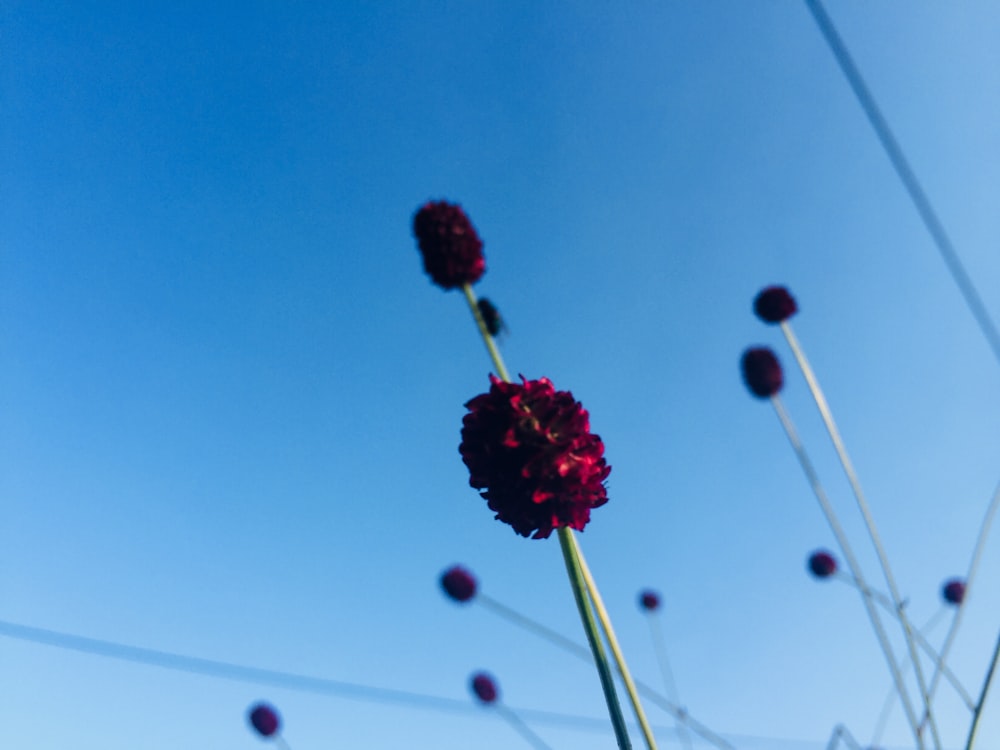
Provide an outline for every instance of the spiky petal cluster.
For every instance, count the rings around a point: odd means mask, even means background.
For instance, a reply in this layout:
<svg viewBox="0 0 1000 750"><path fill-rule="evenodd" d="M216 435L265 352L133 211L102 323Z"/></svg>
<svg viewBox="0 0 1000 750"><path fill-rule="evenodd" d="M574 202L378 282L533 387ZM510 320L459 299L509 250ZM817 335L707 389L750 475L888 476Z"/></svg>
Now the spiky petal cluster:
<svg viewBox="0 0 1000 750"><path fill-rule="evenodd" d="M964 581L956 578L947 581L942 588L942 596L946 603L957 606L961 605L964 600L966 589L966 585Z"/></svg>
<svg viewBox="0 0 1000 750"><path fill-rule="evenodd" d="M745 350L741 360L741 368L744 382L753 395L759 398L768 398L778 393L783 385L783 374L781 366L775 354L771 349L764 347L756 347Z"/></svg>
<svg viewBox="0 0 1000 750"><path fill-rule="evenodd" d="M660 598L658 594L651 590L645 590L640 593L639 602L641 609L650 612L656 611L660 606Z"/></svg>
<svg viewBox="0 0 1000 750"><path fill-rule="evenodd" d="M280 718L276 710L270 705L266 703L258 703L251 707L248 713L248 719L253 728L263 737L270 737L277 733L280 727Z"/></svg>
<svg viewBox="0 0 1000 750"><path fill-rule="evenodd" d="M429 201L418 210L413 219L413 231L423 258L424 268L436 284L446 289L451 289L474 283L482 276L485 270L485 262L482 250L483 244L471 222L460 206L443 201Z"/></svg>
<svg viewBox="0 0 1000 750"><path fill-rule="evenodd" d="M808 569L816 578L823 579L830 577L837 571L837 562L835 557L830 553L824 550L819 550L812 553L808 560Z"/></svg>
<svg viewBox="0 0 1000 750"><path fill-rule="evenodd" d="M463 603L469 601L475 596L477 588L477 582L474 576L468 571L460 566L456 565L445 571L441 577L441 585L448 596L455 601Z"/></svg>
<svg viewBox="0 0 1000 750"><path fill-rule="evenodd" d="M589 521L591 510L608 502L604 482L611 470L604 458L604 446L599 436L590 432L588 413L569 391L556 391L547 378L529 381L522 377L522 384L504 382L491 375L491 389L466 403L469 412L464 416L460 452L470 472L470 485L479 490L498 519L512 526L519 535L546 539L555 528L566 527L582 530Z"/></svg>
<svg viewBox="0 0 1000 750"><path fill-rule="evenodd" d="M485 704L492 704L497 700L499 692L497 685L493 677L487 673L483 672L475 673L470 682L471 689L479 701Z"/></svg>
<svg viewBox="0 0 1000 750"><path fill-rule="evenodd" d="M785 287L779 286L769 286L762 290L754 300L754 312L763 321L770 324L776 324L781 323L789 318L797 312L797 303Z"/></svg>

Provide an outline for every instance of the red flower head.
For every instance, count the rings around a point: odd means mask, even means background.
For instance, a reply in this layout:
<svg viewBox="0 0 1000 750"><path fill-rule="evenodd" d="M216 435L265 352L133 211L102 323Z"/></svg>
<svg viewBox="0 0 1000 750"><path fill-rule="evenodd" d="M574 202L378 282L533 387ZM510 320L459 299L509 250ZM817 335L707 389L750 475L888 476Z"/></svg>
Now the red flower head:
<svg viewBox="0 0 1000 750"><path fill-rule="evenodd" d="M808 569L816 578L823 579L830 577L837 571L837 562L834 556L825 550L818 550L811 554L808 560Z"/></svg>
<svg viewBox="0 0 1000 750"><path fill-rule="evenodd" d="M795 300L784 286L769 286L762 290L754 300L754 311L757 316L766 323L775 324L785 321L797 312L797 305Z"/></svg>
<svg viewBox="0 0 1000 750"><path fill-rule="evenodd" d="M475 596L477 588L477 581L470 572L457 565L450 568L442 574L441 581L442 588L450 598L458 602L467 602Z"/></svg>
<svg viewBox="0 0 1000 750"><path fill-rule="evenodd" d="M778 393L783 385L783 375L780 363L772 350L764 347L746 349L740 362L744 381L752 394L759 398L768 398Z"/></svg>
<svg viewBox="0 0 1000 750"><path fill-rule="evenodd" d="M422 206L414 216L413 230L423 257L425 269L435 283L446 289L458 288L467 283L474 283L485 273L485 262L482 251L483 244L463 209L457 204L430 201Z"/></svg>
<svg viewBox="0 0 1000 750"><path fill-rule="evenodd" d="M470 685L473 692L478 699L484 704L491 704L496 702L499 693L497 685L493 677L487 673L480 672L473 675Z"/></svg>
<svg viewBox="0 0 1000 750"><path fill-rule="evenodd" d="M259 703L252 706L248 714L248 718L250 723L253 727L261 736L266 738L276 734L279 730L280 726L280 720L279 716L274 708L268 704L264 703Z"/></svg>
<svg viewBox="0 0 1000 750"><path fill-rule="evenodd" d="M947 603L957 606L961 605L964 600L966 589L966 583L961 579L951 579L945 583L942 589L942 596Z"/></svg>
<svg viewBox="0 0 1000 750"><path fill-rule="evenodd" d="M470 486L479 489L498 519L511 525L519 535L546 539L554 528L567 526L582 531L590 519L590 510L608 502L604 482L611 471L603 456L604 446L599 436L590 433L588 413L569 391L556 391L548 378L529 381L522 377L522 384L506 383L491 375L491 389L466 403L469 412L464 417L459 451L470 472Z"/></svg>
<svg viewBox="0 0 1000 750"><path fill-rule="evenodd" d="M656 611L660 605L660 598L658 594L651 590L646 590L641 593L639 599L640 607L644 610L650 612Z"/></svg>

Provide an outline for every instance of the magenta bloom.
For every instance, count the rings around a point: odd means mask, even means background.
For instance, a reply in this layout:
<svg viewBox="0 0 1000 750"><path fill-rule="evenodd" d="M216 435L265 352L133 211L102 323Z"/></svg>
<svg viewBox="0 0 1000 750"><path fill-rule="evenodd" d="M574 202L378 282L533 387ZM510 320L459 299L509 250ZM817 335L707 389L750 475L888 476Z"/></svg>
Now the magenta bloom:
<svg viewBox="0 0 1000 750"><path fill-rule="evenodd" d="M639 601L640 607L644 610L650 612L656 611L660 606L660 598L658 594L651 590L646 590L640 593Z"/></svg>
<svg viewBox="0 0 1000 750"><path fill-rule="evenodd" d="M491 389L466 403L469 412L464 417L459 450L470 473L470 486L479 489L498 519L510 525L519 535L545 539L556 528L565 526L582 531L590 519L590 510L605 504L608 500L604 483L611 470L604 458L604 446L599 436L591 433L588 412L566 391L556 391L549 379L527 380L522 377L522 384L506 383L491 375Z"/></svg>
<svg viewBox="0 0 1000 750"><path fill-rule="evenodd" d="M830 577L837 571L837 562L834 556L830 553L824 550L819 550L812 553L808 560L808 569L816 578L823 579Z"/></svg>
<svg viewBox="0 0 1000 750"><path fill-rule="evenodd" d="M964 581L956 578L947 581L942 588L942 595L946 603L958 606L963 603L966 591L966 585Z"/></svg>
<svg viewBox="0 0 1000 750"><path fill-rule="evenodd" d="M487 673L480 672L473 675L470 685L473 692L482 704L491 704L497 701L499 690L493 677Z"/></svg>
<svg viewBox="0 0 1000 750"><path fill-rule="evenodd" d="M465 569L456 565L445 571L441 577L441 586L450 598L458 602L467 602L475 596L477 588L477 582L473 575Z"/></svg>
<svg viewBox="0 0 1000 750"><path fill-rule="evenodd" d="M743 380L753 395L759 398L768 398L778 393L783 385L783 374L781 366L775 354L771 349L764 347L747 348L742 357L741 365Z"/></svg>
<svg viewBox="0 0 1000 750"><path fill-rule="evenodd" d="M430 201L422 206L414 216L413 230L423 257L425 270L436 284L446 289L456 288L478 281L485 271L485 262L482 250L483 244L463 209L457 204Z"/></svg>
<svg viewBox="0 0 1000 750"><path fill-rule="evenodd" d="M252 706L248 714L248 718L250 723L253 727L261 736L266 738L274 735L279 731L280 725L280 718L277 712L271 705L262 702Z"/></svg>
<svg viewBox="0 0 1000 750"><path fill-rule="evenodd" d="M798 308L795 300L784 286L769 286L762 290L754 300L754 311L757 316L766 323L777 324L786 320L796 313Z"/></svg>

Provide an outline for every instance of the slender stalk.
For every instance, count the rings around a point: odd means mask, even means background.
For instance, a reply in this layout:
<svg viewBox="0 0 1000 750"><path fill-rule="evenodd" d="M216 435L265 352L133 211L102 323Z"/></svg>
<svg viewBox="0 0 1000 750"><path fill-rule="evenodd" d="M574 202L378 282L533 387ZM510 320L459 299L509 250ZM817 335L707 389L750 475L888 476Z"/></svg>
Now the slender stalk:
<svg viewBox="0 0 1000 750"><path fill-rule="evenodd" d="M478 307L476 296L470 284L466 283L461 287L468 303L472 314L499 377L506 382L511 382L510 376L494 340L487 327Z"/></svg>
<svg viewBox="0 0 1000 750"><path fill-rule="evenodd" d="M620 750L631 750L631 744L622 712L619 704L612 674L588 597L581 564L572 530L566 527L560 527L557 532L571 586L581 619L598 671L615 734Z"/></svg>
<svg viewBox="0 0 1000 750"><path fill-rule="evenodd" d="M665 639L659 621L651 611L647 617L649 624L651 636L656 654L668 699L679 704L679 696L673 674L667 654ZM675 718L676 732L685 750L693 750L691 738L683 722Z"/></svg>
<svg viewBox="0 0 1000 750"><path fill-rule="evenodd" d="M942 658L922 633L937 624L938 620L945 611L941 607L936 615L920 630L914 631L914 636L918 645L931 660L940 673L953 687L970 711L974 708L974 701L952 670L943 663ZM833 577L853 587L869 596L891 616L896 617L897 613L890 599L881 592L870 589L863 589L852 577L837 571Z"/></svg>
<svg viewBox="0 0 1000 750"><path fill-rule="evenodd" d="M494 707L515 730L531 745L538 750L551 750L550 746L546 743L514 712L503 704L497 703Z"/></svg>
<svg viewBox="0 0 1000 750"><path fill-rule="evenodd" d="M582 658L587 661L591 661L591 652L586 648L559 633L482 593L478 593L475 598L478 603L518 626L552 642L556 645Z"/></svg>
<svg viewBox="0 0 1000 750"><path fill-rule="evenodd" d="M494 612L526 630L547 640L554 645L590 663L592 659L591 653L588 649L527 616L517 612L511 608L479 592L473 600L486 606ZM676 720L706 741L722 750L734 750L733 746L689 715L687 711L679 707L672 701L658 693L656 689L640 680L635 680L638 693L667 712Z"/></svg>
<svg viewBox="0 0 1000 750"><path fill-rule="evenodd" d="M875 550L902 628L924 707L924 718L930 729L935 748L940 748L940 740L931 708L929 693L913 635L913 629L902 603L902 599L889 563L888 557L880 538L873 516L824 394L805 354L787 321L782 321L780 327L806 380L848 480Z"/></svg>
<svg viewBox="0 0 1000 750"><path fill-rule="evenodd" d="M290 746L282 735L275 735L274 740L275 744L282 750L291 750Z"/></svg>
<svg viewBox="0 0 1000 750"><path fill-rule="evenodd" d="M958 606L942 647L938 668L932 676L929 691L929 697L932 701L939 681L940 675L950 651L966 608L965 604L968 598L971 587L978 570L986 540L1000 502L1000 485L999 483L987 508L973 552L965 581L965 591L962 603Z"/></svg>
<svg viewBox="0 0 1000 750"><path fill-rule="evenodd" d="M861 750L860 746L846 728L842 725L837 725L834 730L826 750L836 750L841 740L849 747L849 750Z"/></svg>
<svg viewBox="0 0 1000 750"><path fill-rule="evenodd" d="M575 547L575 553L579 561L584 581L595 608L598 618L606 636L618 670L624 684L634 712L649 750L656 750L656 741L638 696L635 684L629 670L620 647L609 616L581 549L574 536L569 534L569 539Z"/></svg>
<svg viewBox="0 0 1000 750"><path fill-rule="evenodd" d="M1000 638L999 636L997 642L987 674L985 678L977 704L974 710L971 726L965 750L972 750L975 740L979 722L988 692L991 685L997 664L1000 659Z"/></svg>
<svg viewBox="0 0 1000 750"><path fill-rule="evenodd" d="M907 691L889 641L870 596L864 595L863 590L867 588L861 570L843 530L820 482L815 469L799 438L796 430L779 397L774 395L771 402L791 445L810 484L852 574L862 589L862 600L898 692L918 748L923 750L925 746Z"/></svg>

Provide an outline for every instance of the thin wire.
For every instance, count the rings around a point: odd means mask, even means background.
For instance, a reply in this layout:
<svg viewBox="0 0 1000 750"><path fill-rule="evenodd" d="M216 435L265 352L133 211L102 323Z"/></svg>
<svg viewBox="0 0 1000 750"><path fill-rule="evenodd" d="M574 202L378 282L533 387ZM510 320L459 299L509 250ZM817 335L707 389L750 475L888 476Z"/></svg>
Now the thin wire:
<svg viewBox="0 0 1000 750"><path fill-rule="evenodd" d="M280 688L382 704L399 704L432 710L456 713L470 713L479 710L467 701L388 688L384 688L255 667L134 646L14 623L0 620L0 636L91 655L198 675L264 685ZM520 715L532 717L532 721L608 733L609 727L606 719L519 708Z"/></svg>
<svg viewBox="0 0 1000 750"><path fill-rule="evenodd" d="M961 261L945 229L876 102L852 57L820 0L804 0L879 139L892 165L907 191L966 303L993 352L1000 363L1000 334Z"/></svg>

